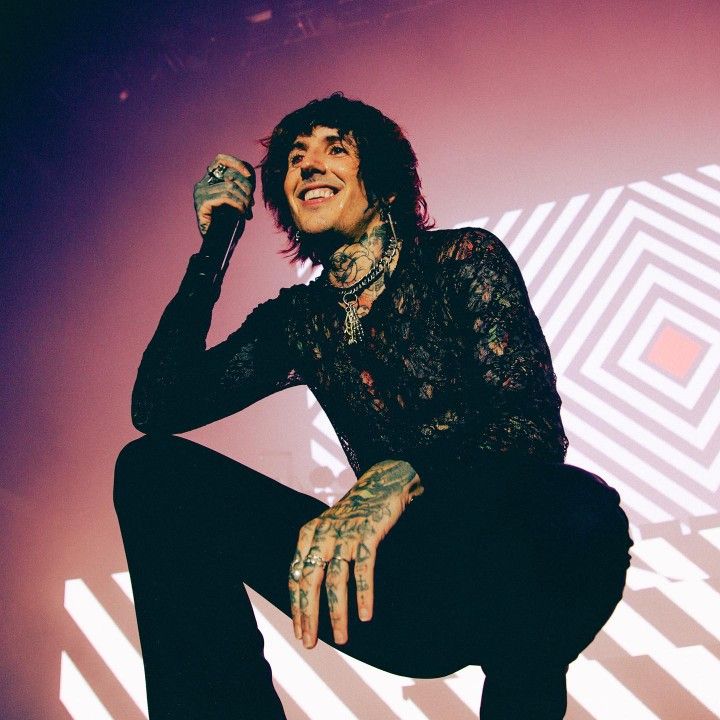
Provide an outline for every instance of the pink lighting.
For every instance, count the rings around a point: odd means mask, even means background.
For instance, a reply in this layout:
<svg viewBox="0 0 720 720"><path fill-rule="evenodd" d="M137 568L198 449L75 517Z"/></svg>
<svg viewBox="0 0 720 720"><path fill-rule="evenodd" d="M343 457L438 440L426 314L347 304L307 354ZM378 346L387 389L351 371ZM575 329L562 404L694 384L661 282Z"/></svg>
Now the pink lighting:
<svg viewBox="0 0 720 720"><path fill-rule="evenodd" d="M655 365L660 369L671 375L679 381L685 381L689 372L694 366L702 349L701 345L688 334L676 326L670 323L665 323L658 332L652 342L646 355L647 361Z"/></svg>

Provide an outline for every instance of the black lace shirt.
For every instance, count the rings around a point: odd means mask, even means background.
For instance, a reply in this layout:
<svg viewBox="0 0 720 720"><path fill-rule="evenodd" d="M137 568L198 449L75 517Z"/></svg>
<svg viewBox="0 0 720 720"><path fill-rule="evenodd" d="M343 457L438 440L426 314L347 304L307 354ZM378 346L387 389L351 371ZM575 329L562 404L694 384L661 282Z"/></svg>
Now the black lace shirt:
<svg viewBox="0 0 720 720"><path fill-rule="evenodd" d="M206 338L219 288L211 286L209 258L193 254L177 295L170 301L144 354L133 392L132 414L134 426L142 432L177 433L187 431L239 411L267 395L294 385L307 384L331 421L353 470L358 476L376 462L391 459L407 460L422 477L451 465L472 469L485 452L530 455L543 460L564 462L567 447L550 353L516 262L502 242L488 231L469 228L422 233L415 241L404 241L396 267L367 316L361 318L365 339L348 346L343 334L344 313L335 290L327 284L327 270L308 285L294 285L254 308L239 329L218 345L206 350Z"/></svg>

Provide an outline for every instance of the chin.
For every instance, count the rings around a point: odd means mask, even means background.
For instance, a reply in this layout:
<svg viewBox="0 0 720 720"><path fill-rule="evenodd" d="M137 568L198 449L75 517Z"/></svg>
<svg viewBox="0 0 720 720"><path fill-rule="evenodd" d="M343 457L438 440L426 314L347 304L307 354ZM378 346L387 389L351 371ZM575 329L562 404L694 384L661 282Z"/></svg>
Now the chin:
<svg viewBox="0 0 720 720"><path fill-rule="evenodd" d="M329 229L314 231L306 230L301 230L302 236L302 245L304 250L309 253L313 253L319 257L322 261L326 261L338 247L349 242L346 236L334 229Z"/></svg>

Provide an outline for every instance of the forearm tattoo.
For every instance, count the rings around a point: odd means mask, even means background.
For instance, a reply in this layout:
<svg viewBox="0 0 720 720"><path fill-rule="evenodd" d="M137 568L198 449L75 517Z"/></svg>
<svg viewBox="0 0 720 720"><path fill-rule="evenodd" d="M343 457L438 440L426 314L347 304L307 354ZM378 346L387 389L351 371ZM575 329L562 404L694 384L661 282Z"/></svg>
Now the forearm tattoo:
<svg viewBox="0 0 720 720"><path fill-rule="evenodd" d="M366 518L380 519L385 512L384 508L391 497L404 494L405 491L411 492L420 486L421 480L410 464L405 461L393 460L386 460L375 464L359 478L357 482L348 492L326 515L335 519Z"/></svg>

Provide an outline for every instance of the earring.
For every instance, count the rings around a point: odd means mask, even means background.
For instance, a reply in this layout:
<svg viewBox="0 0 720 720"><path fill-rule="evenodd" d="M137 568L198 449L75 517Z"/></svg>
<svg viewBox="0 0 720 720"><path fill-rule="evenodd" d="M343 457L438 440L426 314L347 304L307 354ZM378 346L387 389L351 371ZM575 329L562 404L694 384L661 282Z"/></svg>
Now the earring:
<svg viewBox="0 0 720 720"><path fill-rule="evenodd" d="M396 244L398 242L398 238L396 232L395 224L392 217L390 210L390 204L381 201L380 210L380 216L382 221L389 224L393 240Z"/></svg>

